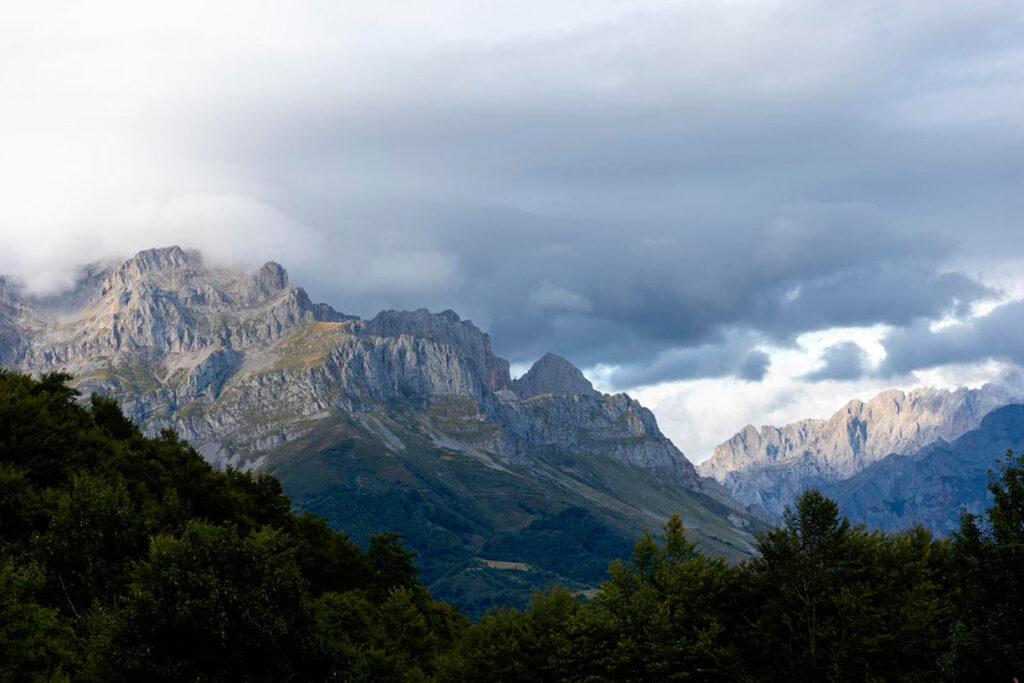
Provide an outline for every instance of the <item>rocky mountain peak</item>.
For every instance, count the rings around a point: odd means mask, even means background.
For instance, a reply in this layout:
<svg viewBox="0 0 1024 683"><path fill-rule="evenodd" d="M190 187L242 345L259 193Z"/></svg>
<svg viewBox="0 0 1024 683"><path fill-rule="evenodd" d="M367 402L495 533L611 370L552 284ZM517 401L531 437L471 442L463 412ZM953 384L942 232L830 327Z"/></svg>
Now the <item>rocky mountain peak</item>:
<svg viewBox="0 0 1024 683"><path fill-rule="evenodd" d="M287 272L279 263L271 261L266 263L252 275L252 280L262 285L269 291L279 291L289 286L289 280Z"/></svg>
<svg viewBox="0 0 1024 683"><path fill-rule="evenodd" d="M487 336L469 321L462 321L455 311L449 310L433 313L424 307L413 311L386 310L364 323L363 328L368 334L385 337L396 337L404 335L448 338L454 336Z"/></svg>
<svg viewBox="0 0 1024 683"><path fill-rule="evenodd" d="M80 376L92 374L108 375L110 364L141 363L148 373L170 370L185 371L203 364L211 353L222 350L236 362L237 352L252 348L263 348L313 321L341 322L350 319L324 304L313 304L302 289L290 286L285 268L271 261L250 274L205 265L199 253L174 246L143 251L118 264L94 264L83 269L74 289L50 297L26 300L17 311L17 330L23 351L7 354L3 362L31 367L51 365L68 368Z"/></svg>
<svg viewBox="0 0 1024 683"><path fill-rule="evenodd" d="M888 455L850 478L821 486L822 493L839 502L840 513L848 516L852 521L866 523L868 527L890 532L907 529L920 523L934 533L944 535L958 530L961 509L973 514L982 514L993 498L987 488L994 460L1008 449L1019 451L1024 443L1024 406L1011 404L988 413L976 428L951 441L939 439L914 452Z"/></svg>
<svg viewBox="0 0 1024 683"><path fill-rule="evenodd" d="M268 299L289 288L289 280L287 272L282 266L274 262L267 262L243 281L237 296L239 302L249 305Z"/></svg>
<svg viewBox="0 0 1024 683"><path fill-rule="evenodd" d="M827 420L805 420L781 427L765 426L759 431L745 429L717 447L712 457L700 465L700 472L719 481L743 504L762 506L768 513L777 514L802 490L849 478L890 454L912 453L937 440L951 440L977 427L986 413L1022 397L1021 386L1001 381L975 389L960 388L954 391L922 387L907 393L896 389L883 392L867 401L853 399Z"/></svg>
<svg viewBox="0 0 1024 683"><path fill-rule="evenodd" d="M547 353L533 365L529 371L520 378L512 382L513 389L520 398L525 399L545 394L595 394L593 386L585 377L582 372L566 359L551 353Z"/></svg>
<svg viewBox="0 0 1024 683"><path fill-rule="evenodd" d="M0 324L0 338L10 350L0 361L29 371L62 366L82 378L84 388L117 395L134 418L151 427L173 426L200 444L244 432L246 442L259 440L280 410L304 417L295 423L298 431L308 416L322 416L332 409L362 413L400 409L440 420L432 429L453 429L459 434L471 426L487 437L472 445L521 463L551 449L572 450L606 442L608 455L621 462L675 472L694 485L699 483L691 464L661 433L652 414L627 396L603 397L571 362L553 354L544 355L513 387L507 362L493 355L490 336L451 310L384 311L367 322L338 313L328 305L312 303L303 289L291 285L284 267L272 261L249 273L206 267L198 254L174 247L143 251L122 263L86 268L75 290L48 301L31 301L10 325ZM39 322L24 326L33 305L39 308ZM493 420L499 430L477 426L478 420ZM287 385L287 402L277 395ZM253 453L267 449L266 444L251 447ZM543 402L521 400L544 396Z"/></svg>
<svg viewBox="0 0 1024 683"><path fill-rule="evenodd" d="M121 269L127 272L149 273L167 270L201 267L202 263L199 253L194 251L188 253L179 246L175 245L167 247L150 249L139 252L124 263Z"/></svg>
<svg viewBox="0 0 1024 683"><path fill-rule="evenodd" d="M52 299L49 303L61 306L76 306L88 301L93 301L110 295L127 297L129 293L152 288L161 289L178 289L185 281L203 276L206 272L199 252L188 252L176 246L145 250L139 252L127 260L115 266L103 268L96 264L86 269L74 290Z"/></svg>
<svg viewBox="0 0 1024 683"><path fill-rule="evenodd" d="M493 391L509 388L510 382L508 362L493 355L490 335L483 332L468 320L462 320L453 310L446 310L436 314L423 308L413 311L386 310L380 313L372 319L361 323L358 329L361 335L389 338L409 337L429 339L457 350L474 365L486 388Z"/></svg>
<svg viewBox="0 0 1024 683"><path fill-rule="evenodd" d="M689 461L659 429L654 414L623 393L611 397L596 392L577 367L552 353L542 357L513 387L507 362L493 355L490 336L452 311L385 311L367 322L338 313L326 304L312 303L304 290L291 284L283 267L271 261L252 273L205 266L197 254L172 247L143 251L122 264L104 264L82 270L75 289L45 300L27 298L5 307L0 289L0 365L27 372L67 369L84 395L94 391L114 397L147 434L171 427L216 464L293 473L297 482L308 474L317 482L360 480L383 482L401 483L416 492L436 490L420 476L443 482L445 499L476 503L482 491L498 491L502 515L537 515L545 505L586 504L623 518L634 528L680 510L709 543L732 552L750 547L749 523L731 508L732 501L718 483L700 478ZM520 491L538 508L504 502L504 491ZM351 443L351 457L306 458ZM482 526L459 524L476 536Z"/></svg>

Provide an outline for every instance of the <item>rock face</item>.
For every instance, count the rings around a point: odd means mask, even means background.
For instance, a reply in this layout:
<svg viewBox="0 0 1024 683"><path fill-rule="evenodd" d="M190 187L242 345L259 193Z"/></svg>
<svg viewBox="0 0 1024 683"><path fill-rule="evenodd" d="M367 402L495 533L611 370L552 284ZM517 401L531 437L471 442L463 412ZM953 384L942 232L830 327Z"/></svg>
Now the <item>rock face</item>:
<svg viewBox="0 0 1024 683"><path fill-rule="evenodd" d="M30 299L0 279L0 363L27 372L65 370L73 374L83 394L95 391L117 397L126 413L149 433L172 427L215 464L268 470L279 476L296 505L317 511L359 540L371 531L399 531L426 555L448 558L442 566L424 568L427 582L464 575L455 592L480 583L476 558L489 538L509 538L530 525L581 507L625 539L679 511L704 549L738 559L750 554L758 521L739 511L718 483L703 477L659 429L653 414L627 395L601 395L567 360L548 354L520 379L511 379L507 362L493 355L489 336L451 311L386 311L367 321L312 302L275 262L248 274L207 267L198 254L175 247L143 251L125 262L86 268L74 290L48 299ZM525 592L561 579L544 573Z"/></svg>
<svg viewBox="0 0 1024 683"><path fill-rule="evenodd" d="M207 269L198 254L173 247L143 251L122 264L88 270L76 289L60 297L36 301L15 298L6 286L0 289L2 331L9 353L8 364L26 371L65 369L79 379L81 390L112 394L121 400L132 418L151 431L170 426L215 458L241 466L300 434L333 411L429 413L433 406L459 404L486 436L468 436L467 426L434 419L432 427L441 434L522 465L538 450L598 450L626 464L670 471L698 488L701 480L690 463L660 431L652 414L626 395L603 396L566 360L548 353L522 379L511 381L507 362L492 355L490 337L452 311L385 311L367 322L310 301L303 289L291 286L284 268L272 262L249 274Z"/></svg>
<svg viewBox="0 0 1024 683"><path fill-rule="evenodd" d="M28 316L20 310L16 291L4 278L0 276L0 364L9 366L15 364L22 357L26 345L24 338L25 331L19 327L18 322Z"/></svg>
<svg viewBox="0 0 1024 683"><path fill-rule="evenodd" d="M584 376L582 372L562 357L548 353L535 363L525 375L513 382L513 389L520 398L525 399L546 394L570 394L587 395L595 393L592 385Z"/></svg>
<svg viewBox="0 0 1024 683"><path fill-rule="evenodd" d="M837 501L843 514L872 528L894 531L920 524L938 534L948 534L958 529L960 509L979 515L993 502L988 490L989 472L1009 448L1019 453L1024 447L1024 405L1015 404L1000 408L987 415L976 429L969 431L950 443L938 441L910 455L892 454L874 463L849 479L824 487L823 492Z"/></svg>
<svg viewBox="0 0 1024 683"><path fill-rule="evenodd" d="M785 507L805 488L822 488L831 483L847 479L891 453L912 453L937 440L951 440L978 426L984 416L994 409L1012 402L1021 395L1014 382L986 385L978 390L960 389L953 391L924 388L906 394L896 390L883 392L866 403L855 399L827 420L805 420L782 427L764 426L759 430L750 425L716 448L712 457L700 465L700 472L717 480L742 504L761 508L772 515L781 515Z"/></svg>

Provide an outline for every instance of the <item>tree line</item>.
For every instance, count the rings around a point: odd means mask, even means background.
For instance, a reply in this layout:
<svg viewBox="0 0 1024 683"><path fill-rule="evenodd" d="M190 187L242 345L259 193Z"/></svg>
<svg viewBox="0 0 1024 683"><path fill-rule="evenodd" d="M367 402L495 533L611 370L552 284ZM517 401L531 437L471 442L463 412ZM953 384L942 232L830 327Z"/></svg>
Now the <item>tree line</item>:
<svg viewBox="0 0 1024 683"><path fill-rule="evenodd" d="M892 535L868 530L839 516L836 503L811 490L796 500L781 526L759 537L756 558L736 567L702 554L686 539L681 519L672 517L657 536L644 532L628 557L611 565L601 589L587 599L556 587L536 595L527 610L496 608L474 623L455 609L433 599L417 578L413 555L394 534L377 535L364 550L317 517L294 514L276 479L267 475L215 470L171 431L147 439L110 399L95 395L84 405L63 373L34 378L0 370L0 680L291 681L643 681L666 680L833 681L1010 681L1024 673L1024 456L1005 455L990 485L995 502L984 518L964 514L959 533L938 539L920 527Z"/></svg>

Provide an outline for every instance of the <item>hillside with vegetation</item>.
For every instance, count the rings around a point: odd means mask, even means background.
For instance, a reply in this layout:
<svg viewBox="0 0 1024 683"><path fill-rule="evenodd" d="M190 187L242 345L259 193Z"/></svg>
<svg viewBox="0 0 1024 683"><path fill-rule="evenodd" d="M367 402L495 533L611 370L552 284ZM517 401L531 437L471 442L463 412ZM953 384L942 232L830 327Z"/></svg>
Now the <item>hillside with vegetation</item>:
<svg viewBox="0 0 1024 683"><path fill-rule="evenodd" d="M800 496L780 527L758 536L756 557L738 566L704 555L685 536L681 518L673 516L657 536L645 532L625 559L613 563L600 589L586 597L555 586L536 594L527 610L494 609L475 622L435 599L420 583L412 557L396 535L374 535L363 550L315 516L295 514L272 475L215 470L172 431L147 439L109 399L94 395L84 404L63 374L34 379L4 370L0 378L0 680L278 681L282 680L517 681L778 680L1010 680L1024 671L1024 569L1024 456L1007 455L990 487L995 501L984 518L964 515L959 532L944 540L920 529L894 534L869 531L840 517L835 503L813 491ZM551 535L588 522L571 512L552 529L540 524L529 537L501 542L543 545Z"/></svg>
<svg viewBox="0 0 1024 683"><path fill-rule="evenodd" d="M273 473L297 508L314 512L364 546L376 534L397 531L420 556L421 578L433 594L477 615L496 604L526 605L535 589L557 582L579 591L596 590L605 565L628 550L641 528L660 525L677 511L687 517L687 535L705 551L737 561L750 557L760 521L739 509L719 483L699 476L686 456L662 433L652 412L626 394L602 394L566 359L547 353L521 378L512 379L508 363L492 352L490 336L452 311L385 311L366 321L312 301L275 262L249 273L212 266L197 252L171 247L142 251L126 261L87 266L69 290L49 297L34 296L0 276L0 366L26 373L68 371L83 394L95 392L115 400L148 437L172 428L214 466Z"/></svg>

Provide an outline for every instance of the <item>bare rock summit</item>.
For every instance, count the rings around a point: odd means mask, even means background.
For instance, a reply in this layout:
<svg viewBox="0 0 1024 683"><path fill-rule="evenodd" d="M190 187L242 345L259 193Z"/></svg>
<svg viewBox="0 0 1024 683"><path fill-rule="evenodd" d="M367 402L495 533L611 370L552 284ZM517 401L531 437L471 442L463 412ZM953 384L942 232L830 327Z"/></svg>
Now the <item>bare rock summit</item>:
<svg viewBox="0 0 1024 683"><path fill-rule="evenodd" d="M520 398L525 399L545 394L572 394L589 395L595 393L593 386L584 376L582 372L567 360L552 353L547 353L532 366L528 372L512 383L513 389Z"/></svg>
<svg viewBox="0 0 1024 683"><path fill-rule="evenodd" d="M700 465L700 473L718 480L742 504L761 508L771 515L778 515L806 488L819 488L850 478L890 454L912 453L938 440L950 441L977 427L985 415L1024 396L1019 379L1011 376L1000 382L987 384L979 389L962 388L955 390L920 388L907 393L897 390L886 391L867 401L852 400L828 419L807 419L781 427L763 426L759 429L749 425L715 449L712 457Z"/></svg>

